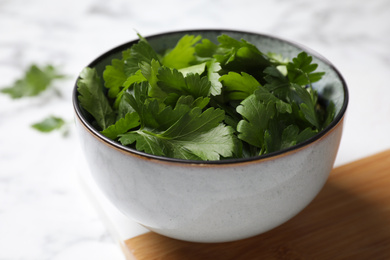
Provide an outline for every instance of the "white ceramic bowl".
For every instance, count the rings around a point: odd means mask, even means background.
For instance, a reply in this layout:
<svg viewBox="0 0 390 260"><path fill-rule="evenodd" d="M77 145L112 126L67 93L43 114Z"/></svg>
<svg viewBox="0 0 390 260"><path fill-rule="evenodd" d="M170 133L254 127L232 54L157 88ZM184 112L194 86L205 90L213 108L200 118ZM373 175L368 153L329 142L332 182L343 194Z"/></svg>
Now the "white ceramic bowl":
<svg viewBox="0 0 390 260"><path fill-rule="evenodd" d="M194 30L173 32L146 37L150 44L158 51L173 47L177 40L185 34L198 34L210 39L215 39L218 35L225 33L238 39L243 38L256 45L264 52L275 52L291 58L303 50L313 56L315 62L319 64L318 71L326 71L326 76L315 86L324 100L332 100L336 105L337 114L333 122L317 135L302 143L290 148L263 156L246 159L212 162L188 161L149 155L124 146L103 136L91 124L88 117L80 107L77 97L78 93L75 86L73 98L77 128L81 145L86 157L92 174L97 184L112 203L128 217L151 230L166 236L183 240L199 242L226 242L251 237L267 231L287 221L308 205L323 187L333 166L342 134L343 121L348 101L348 93L346 84L341 75L329 61L305 47L271 36L245 32L221 30ZM99 74L115 58L119 58L121 53L137 41L133 41L112 49L95 60L88 66L97 68Z"/></svg>

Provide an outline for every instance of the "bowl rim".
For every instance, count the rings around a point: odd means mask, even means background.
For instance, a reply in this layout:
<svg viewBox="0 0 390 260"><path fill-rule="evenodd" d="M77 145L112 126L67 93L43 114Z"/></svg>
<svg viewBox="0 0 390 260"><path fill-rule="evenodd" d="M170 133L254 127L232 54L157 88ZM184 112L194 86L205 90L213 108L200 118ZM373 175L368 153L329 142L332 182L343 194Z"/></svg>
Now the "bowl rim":
<svg viewBox="0 0 390 260"><path fill-rule="evenodd" d="M249 31L228 29L189 29L187 30L178 30L158 33L143 37L147 40L173 34L191 34L205 32L238 33L249 34L284 42L292 46L294 46L319 59L333 70L341 81L344 93L343 102L339 112L329 125L315 135L305 141L290 147L262 155L251 157L208 161L198 160L190 160L174 158L149 154L123 145L105 136L93 127L83 115L80 106L78 98L77 82L80 78L80 74L77 78L73 88L72 101L75 114L77 118L87 130L99 140L115 149L130 155L136 156L143 159L156 160L161 162L174 163L193 165L225 165L263 161L275 158L292 152L296 152L311 144L321 139L335 128L343 121L349 102L349 94L347 84L345 80L337 68L326 58L320 54L304 45L276 36L269 34ZM87 67L93 67L99 62L109 56L121 50L128 48L140 40L136 39L121 44L107 51L100 55L87 65Z"/></svg>

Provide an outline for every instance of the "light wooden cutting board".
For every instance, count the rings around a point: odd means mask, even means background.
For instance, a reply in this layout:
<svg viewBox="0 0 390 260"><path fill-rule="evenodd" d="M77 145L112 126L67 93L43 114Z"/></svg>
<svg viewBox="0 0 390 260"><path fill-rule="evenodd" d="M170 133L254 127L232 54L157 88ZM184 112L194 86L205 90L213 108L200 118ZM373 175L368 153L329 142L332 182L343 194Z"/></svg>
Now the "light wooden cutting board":
<svg viewBox="0 0 390 260"><path fill-rule="evenodd" d="M252 238L229 243L207 244L185 242L172 239L150 232L124 241L124 251L128 260L191 260L195 259L232 260L281 259L324 259L328 260L341 259L364 259L373 260L390 259L390 150L343 166L333 170L324 188L311 204L295 217L284 224L268 232Z"/></svg>

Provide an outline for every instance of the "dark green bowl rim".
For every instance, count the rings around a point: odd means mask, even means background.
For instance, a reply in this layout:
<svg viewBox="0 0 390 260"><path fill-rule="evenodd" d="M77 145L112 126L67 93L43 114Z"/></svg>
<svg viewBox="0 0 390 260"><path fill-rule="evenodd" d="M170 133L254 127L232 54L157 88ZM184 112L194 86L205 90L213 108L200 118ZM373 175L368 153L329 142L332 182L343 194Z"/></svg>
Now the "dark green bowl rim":
<svg viewBox="0 0 390 260"><path fill-rule="evenodd" d="M282 38L261 33L237 30L221 29L192 29L190 30L180 30L161 33L145 37L147 39L157 38L165 35L176 34L191 34L205 32L220 32L220 34L225 33L241 33L255 35L272 39L284 42L303 50L312 56L317 58L330 67L338 76L342 84L344 92L344 97L342 106L339 112L331 123L319 133L303 142L285 149L263 155L246 158L228 159L212 161L202 161L181 159L152 155L123 145L104 136L90 124L83 114L82 110L79 105L77 86L78 77L73 90L72 100L75 113L85 127L100 140L120 150L149 159L153 159L163 161L175 163L194 164L205 165L218 164L222 165L227 164L241 163L268 159L298 150L313 143L318 140L329 132L339 124L343 118L347 109L349 98L348 88L346 82L341 74L335 66L331 62L321 55L305 46ZM129 47L139 41L137 39L120 45L104 53L91 62L87 67L94 67L103 59Z"/></svg>

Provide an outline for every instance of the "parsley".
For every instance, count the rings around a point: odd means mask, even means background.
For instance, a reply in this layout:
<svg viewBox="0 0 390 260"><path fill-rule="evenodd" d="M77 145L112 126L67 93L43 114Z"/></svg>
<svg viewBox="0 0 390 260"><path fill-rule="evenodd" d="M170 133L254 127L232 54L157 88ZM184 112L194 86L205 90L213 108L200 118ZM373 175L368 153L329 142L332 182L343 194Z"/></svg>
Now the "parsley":
<svg viewBox="0 0 390 260"><path fill-rule="evenodd" d="M180 39L175 47L167 52L162 59L162 65L172 68L179 69L183 68L188 67L193 64L196 58L194 54L195 54L195 50L194 46L201 38L201 36L186 35Z"/></svg>
<svg viewBox="0 0 390 260"><path fill-rule="evenodd" d="M79 101L81 105L94 119L93 123L102 134L124 145L154 155L193 160L213 160L257 156L293 146L308 139L320 131L330 123L334 116L334 106L331 102L326 108L320 105L313 84L321 79L324 73L315 71L318 66L308 54L303 51L290 61L279 54L261 52L256 46L244 40L237 40L227 35L219 35L217 45L209 40L193 35L184 35L173 48L158 54L151 46L146 39L141 37L138 43L122 53L122 59L113 59L100 76L94 68L84 68L78 80Z"/></svg>
<svg viewBox="0 0 390 260"><path fill-rule="evenodd" d="M50 116L41 121L33 124L32 127L37 130L41 132L50 132L55 130L60 129L65 125L65 121L61 118L53 116Z"/></svg>
<svg viewBox="0 0 390 260"><path fill-rule="evenodd" d="M55 68L51 64L41 68L33 64L26 70L25 75L21 78L15 81L12 86L1 89L0 91L5 94L8 94L11 98L16 99L24 97L31 97L39 95L42 92L49 88L54 80L64 78L64 75L59 74Z"/></svg>
<svg viewBox="0 0 390 260"><path fill-rule="evenodd" d="M82 71L80 76L82 79L77 82L78 90L80 94L78 98L81 104L96 120L97 125L101 128L104 129L111 125L115 123L115 114L102 90L101 81L97 74L96 70L88 68L86 68Z"/></svg>
<svg viewBox="0 0 390 260"><path fill-rule="evenodd" d="M60 74L58 70L53 65L39 66L32 63L25 72L24 76L18 79L14 82L12 86L7 87L0 89L1 93L9 95L13 99L18 99L28 97L35 97L40 95L44 92L53 87L53 82L56 80L65 78L65 75ZM47 133L51 132L55 130L62 130L64 136L68 134L68 128L66 127L67 123L61 118L54 116L49 116L38 122L31 125L32 128L43 133Z"/></svg>

